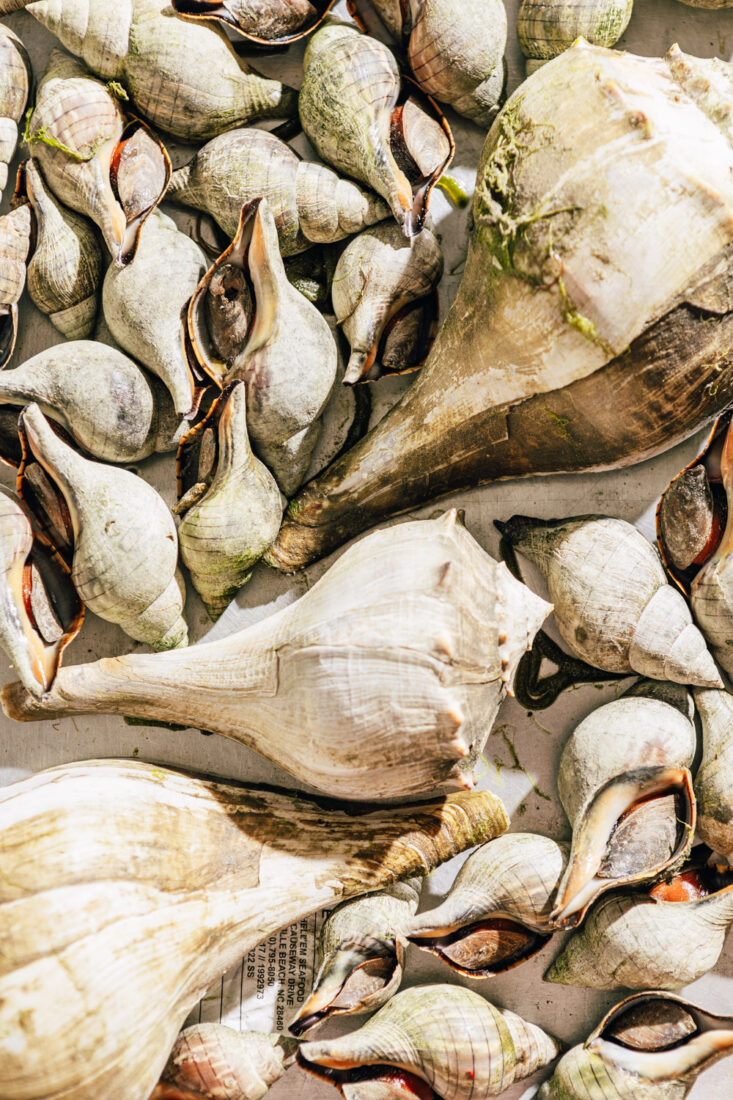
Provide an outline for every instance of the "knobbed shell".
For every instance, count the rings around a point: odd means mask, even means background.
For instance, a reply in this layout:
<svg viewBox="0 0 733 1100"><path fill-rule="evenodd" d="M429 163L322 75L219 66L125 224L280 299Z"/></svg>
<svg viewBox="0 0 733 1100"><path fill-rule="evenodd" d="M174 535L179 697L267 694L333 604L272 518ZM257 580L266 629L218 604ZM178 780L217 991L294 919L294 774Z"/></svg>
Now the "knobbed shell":
<svg viewBox="0 0 733 1100"><path fill-rule="evenodd" d="M62 670L53 688L38 705L16 687L5 689L5 705L10 716L24 720L58 713L109 712L191 725L223 734L254 748L302 781L339 798L370 799L399 798L449 782L471 785L471 774L517 666L550 608L485 553L451 512L439 520L409 522L375 532L351 547L301 599L252 627L192 650L156 656L136 654ZM389 561L390 569L375 569L374 561Z"/></svg>
<svg viewBox="0 0 733 1100"><path fill-rule="evenodd" d="M443 256L440 243L429 227L408 241L393 222L386 222L363 232L347 245L339 259L332 284L332 299L335 315L351 347L351 354L343 380L349 384L379 377L388 370L404 370L418 366L426 355L431 325L437 314L437 301L434 292L443 274ZM402 348L402 358L393 366L389 356L385 365L384 342L390 331L408 313L418 317L418 338L416 344Z"/></svg>
<svg viewBox="0 0 733 1100"><path fill-rule="evenodd" d="M25 286L27 257L30 249L32 225L31 211L27 203L0 217L0 370L6 365L12 356L17 338L18 322L18 304Z"/></svg>
<svg viewBox="0 0 733 1100"><path fill-rule="evenodd" d="M135 254L142 224L160 201L167 187L171 171L170 161L162 144L137 119L126 125L121 103L105 84L93 78L81 63L54 49L38 89L35 107L27 126L27 142L43 173L46 183L63 203L94 221L99 227L109 251L118 265L128 264Z"/></svg>
<svg viewBox="0 0 733 1100"><path fill-rule="evenodd" d="M95 232L87 220L60 204L47 189L37 164L32 158L23 166L24 186L34 215L35 245L27 270L27 280L30 297L38 309L49 317L54 326L69 340L86 340L94 330L98 304L98 293L102 278L102 254Z"/></svg>
<svg viewBox="0 0 733 1100"><path fill-rule="evenodd" d="M440 1100L469 1100L473 1097L493 1097L552 1061L560 1051L560 1045L544 1031L507 1010L499 1009L471 990L449 985L431 985L409 988L399 993L358 1030L342 1038L304 1043L298 1053L298 1064L338 1086L346 1100L370 1100L374 1097L397 1095L398 1081L418 1095L426 1082ZM396 1076L394 1093L389 1086Z"/></svg>
<svg viewBox="0 0 733 1100"><path fill-rule="evenodd" d="M189 435L182 440L179 457L191 453L193 462L188 479L190 486L174 511L183 516L178 535L182 560L188 569L194 586L204 602L212 619L217 619L237 592L249 578L253 567L277 535L282 515L281 497L276 482L267 469L252 453L247 428L246 393L244 385L240 381L229 386L208 417L194 429L195 439Z"/></svg>
<svg viewBox="0 0 733 1100"><path fill-rule="evenodd" d="M725 691L696 689L694 694L696 708L702 725L702 758L695 777L695 790L698 811L697 836L713 850L726 856L729 863L733 863L733 698Z"/></svg>
<svg viewBox="0 0 733 1100"><path fill-rule="evenodd" d="M681 864L691 848L696 821L690 769L696 750L692 701L687 691L678 685L641 680L623 696L596 709L577 726L564 746L558 769L558 793L573 830L571 854L556 895L551 925L565 927L578 923L594 900L613 887L654 879Z"/></svg>
<svg viewBox="0 0 733 1100"><path fill-rule="evenodd" d="M289 283L282 260L274 218L265 198L243 206L237 236L203 278L191 300L188 313L188 331L193 348L202 369L221 384L243 379L247 392L247 421L255 454L269 467L284 495L291 496L305 478L321 429L321 418L335 382L339 357L331 330L321 313Z"/></svg>
<svg viewBox="0 0 733 1100"><path fill-rule="evenodd" d="M320 29L310 40L304 57L304 76L299 99L301 125L320 156L339 170L365 183L385 198L407 237L417 234L424 224L431 189L452 159L453 147L448 124L427 113L410 94L410 87L402 81L395 58L385 45L347 25L335 22Z"/></svg>
<svg viewBox="0 0 733 1100"><path fill-rule="evenodd" d="M455 970L468 977L485 978L506 971L536 954L548 941L553 932L549 919L555 894L568 858L569 846L546 837L527 833L511 833L498 838L481 847L465 861L444 901L435 908L414 918L407 929L408 940L417 946L435 954Z"/></svg>
<svg viewBox="0 0 733 1100"><path fill-rule="evenodd" d="M548 585L558 631L574 655L598 668L620 673L633 671L647 677L704 687L722 687L720 676L681 594L669 584L657 553L640 532L629 523L612 517L594 515L547 521L516 515L506 523L496 523L504 538L538 567Z"/></svg>
<svg viewBox="0 0 733 1100"><path fill-rule="evenodd" d="M389 210L383 200L352 181L340 178L330 168L300 159L286 143L267 131L239 128L213 139L200 149L189 163L173 173L167 199L210 213L228 237L233 238L238 230L242 205L260 197L266 198L275 217L281 253L285 257L307 250L314 244L336 242L387 217Z"/></svg>
<svg viewBox="0 0 733 1100"><path fill-rule="evenodd" d="M426 873L507 824L500 801L488 791L369 813L347 813L281 791L225 785L127 759L75 763L46 771L5 788L0 796L0 933L5 950L0 986L0 1072L4 1100L149 1100L185 1018L213 982L274 931L344 898L385 887L403 877Z"/></svg>
<svg viewBox="0 0 733 1100"><path fill-rule="evenodd" d="M0 202L8 180L8 167L14 156L19 137L18 126L26 108L32 82L32 72L28 55L20 38L8 27L3 24L0 28ZM0 3L0 13L4 12Z"/></svg>
<svg viewBox="0 0 733 1100"><path fill-rule="evenodd" d="M507 35L507 16L502 0L475 0L470 4L456 0L371 0L386 26L404 46L413 75L420 86L439 101L449 104L456 111L488 129L497 112L505 83L504 53Z"/></svg>
<svg viewBox="0 0 733 1100"><path fill-rule="evenodd" d="M182 613L185 590L176 572L178 545L174 520L158 492L131 472L85 459L56 435L36 404L25 407L19 420L28 459L22 470L24 499L33 494L51 529L53 543L70 557L72 581L86 606L104 620L117 624L131 637L160 650L187 644L187 629ZM40 477L42 487L49 486L52 494L63 499L69 516L64 528L42 507L43 500L33 493L39 476L38 463L48 478Z"/></svg>
<svg viewBox="0 0 733 1100"><path fill-rule="evenodd" d="M265 45L271 48L287 45L311 33L320 24L336 0L249 0L171 0L173 9L188 19L218 21L226 27L231 28L256 45Z"/></svg>
<svg viewBox="0 0 733 1100"><path fill-rule="evenodd" d="M66 647L79 631L83 618L83 608L75 593L66 569L35 537L29 516L17 498L3 486L0 490L0 645L7 655L25 688L37 697L50 687Z"/></svg>
<svg viewBox="0 0 733 1100"><path fill-rule="evenodd" d="M273 1084L280 1079L294 1060L297 1043L281 1035L248 1031L238 1032L221 1024L207 1023L187 1027L178 1037L158 1083L149 1100L261 1100Z"/></svg>
<svg viewBox="0 0 733 1100"><path fill-rule="evenodd" d="M621 987L636 988L678 989L698 979L715 966L722 950L727 929L733 918L733 873L719 873L713 867L702 867L697 874L683 874L649 892L616 892L608 894L593 906L580 929L571 936L545 975L545 980L561 984L606 989Z"/></svg>
<svg viewBox="0 0 733 1100"><path fill-rule="evenodd" d="M527 73L531 73L543 63L568 49L580 36L593 45L613 47L626 29L633 11L633 0L521 0L517 20L517 32L522 50L527 60Z"/></svg>
<svg viewBox="0 0 733 1100"><path fill-rule="evenodd" d="M339 905L324 922L319 939L319 968L311 994L288 1026L293 1035L301 1036L333 1016L369 1013L385 1004L398 990L402 982L405 950L404 932L419 903L422 880L414 879Z"/></svg>
<svg viewBox="0 0 733 1100"><path fill-rule="evenodd" d="M207 267L207 261L200 247L177 227L174 220L156 210L142 231L135 263L125 268L110 265L104 280L102 298L104 316L112 335L122 348L137 359L163 381L171 396L177 413L183 417L191 411L195 396L195 383L187 355L185 321L187 305Z"/></svg>
<svg viewBox="0 0 733 1100"><path fill-rule="evenodd" d="M138 462L154 453L176 450L180 422L172 408L167 392L124 354L97 341L70 341L44 350L14 369L0 374L0 406L21 406L36 402L44 414L60 424L78 444L94 457L103 461L123 464Z"/></svg>
<svg viewBox="0 0 733 1100"><path fill-rule="evenodd" d="M657 992L645 992L628 998L613 1008L591 1034L585 1044L574 1047L563 1056L550 1080L542 1084L537 1100L682 1100L690 1091L698 1075L722 1058L730 1056L733 1051L733 1018L714 1015L680 998Z"/></svg>

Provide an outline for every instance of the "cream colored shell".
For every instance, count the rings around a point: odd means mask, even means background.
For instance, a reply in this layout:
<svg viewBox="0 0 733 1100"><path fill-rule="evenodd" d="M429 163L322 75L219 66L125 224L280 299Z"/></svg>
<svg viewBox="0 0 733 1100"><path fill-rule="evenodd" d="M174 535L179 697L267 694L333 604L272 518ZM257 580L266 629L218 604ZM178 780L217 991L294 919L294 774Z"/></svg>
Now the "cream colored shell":
<svg viewBox="0 0 733 1100"><path fill-rule="evenodd" d="M16 34L7 26L0 24L0 201L8 180L8 167L13 158L19 139L19 124L23 116L30 91L32 76L30 62L23 44ZM0 14L5 12L0 3Z"/></svg>

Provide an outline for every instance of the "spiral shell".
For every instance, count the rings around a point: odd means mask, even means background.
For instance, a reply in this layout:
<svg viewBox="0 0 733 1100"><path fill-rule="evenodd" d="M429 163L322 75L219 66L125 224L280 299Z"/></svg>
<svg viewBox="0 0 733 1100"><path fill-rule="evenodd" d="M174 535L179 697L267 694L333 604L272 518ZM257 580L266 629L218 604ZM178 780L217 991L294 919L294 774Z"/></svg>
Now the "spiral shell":
<svg viewBox="0 0 733 1100"><path fill-rule="evenodd" d="M696 689L694 694L697 711L701 721L703 747L702 758L695 777L695 790L698 812L697 833L700 839L714 851L725 855L729 862L733 862L733 699L727 691Z"/></svg>
<svg viewBox="0 0 733 1100"><path fill-rule="evenodd" d="M558 55L568 49L580 36L595 46L613 47L627 27L633 10L633 0L521 0L517 21L517 32L522 50L528 61L527 72L533 72L537 65Z"/></svg>
<svg viewBox="0 0 733 1100"><path fill-rule="evenodd" d="M13 353L17 336L18 320L17 305L24 289L26 277L26 264L31 242L32 220L29 204L24 204L0 217L0 370L8 363Z"/></svg>
<svg viewBox="0 0 733 1100"><path fill-rule="evenodd" d="M8 26L0 25L0 202L8 179L8 167L14 156L19 136L18 125L24 114L31 87L32 73L29 59L23 44Z"/></svg>
<svg viewBox="0 0 733 1100"><path fill-rule="evenodd" d="M209 1023L191 1026L180 1034L150 1100L261 1100L273 1084L281 1078L294 1058L296 1042L279 1035L248 1031L238 1032L220 1024Z"/></svg>

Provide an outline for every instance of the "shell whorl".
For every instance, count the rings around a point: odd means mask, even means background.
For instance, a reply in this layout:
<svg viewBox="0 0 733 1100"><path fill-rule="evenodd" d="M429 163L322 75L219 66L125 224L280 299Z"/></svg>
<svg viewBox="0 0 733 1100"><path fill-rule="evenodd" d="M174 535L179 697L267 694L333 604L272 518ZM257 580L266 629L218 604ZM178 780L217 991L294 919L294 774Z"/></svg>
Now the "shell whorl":
<svg viewBox="0 0 733 1100"><path fill-rule="evenodd" d="M528 59L547 60L553 58L568 48L580 37L594 45L612 47L622 35L630 20L633 8L633 0L521 0L517 21L517 32L523 53Z"/></svg>
<svg viewBox="0 0 733 1100"><path fill-rule="evenodd" d="M725 691L696 689L694 693L696 707L702 725L703 754L695 779L695 789L698 805L698 817L697 830L699 838L715 851L724 855L730 860L733 856L733 698Z"/></svg>

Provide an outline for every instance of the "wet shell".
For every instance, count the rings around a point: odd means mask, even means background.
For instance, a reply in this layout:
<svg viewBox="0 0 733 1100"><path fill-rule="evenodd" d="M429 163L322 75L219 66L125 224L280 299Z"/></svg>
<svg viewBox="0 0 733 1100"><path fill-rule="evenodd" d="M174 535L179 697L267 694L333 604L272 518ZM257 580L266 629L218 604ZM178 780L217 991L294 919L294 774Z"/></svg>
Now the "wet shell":
<svg viewBox="0 0 733 1100"><path fill-rule="evenodd" d="M725 691L696 689L695 702L702 728L703 754L695 779L695 791L698 807L697 833L700 839L714 851L725 855L729 862L733 862L733 698Z"/></svg>
<svg viewBox="0 0 733 1100"><path fill-rule="evenodd" d="M72 579L85 606L105 620L117 624L132 638L162 650L187 644L187 629L182 613L185 590L176 572L178 545L173 517L156 491L133 473L83 458L54 433L37 405L30 405L21 413L20 423L28 456L21 483L24 499L28 499L29 466L40 464L65 501L73 536L70 553Z"/></svg>
<svg viewBox="0 0 733 1100"><path fill-rule="evenodd" d="M98 306L98 293L102 278L102 254L95 232L88 221L57 202L46 187L39 169L34 160L29 160L24 167L25 186L34 216L36 243L27 271L28 288L31 299L38 309L47 315L56 328L69 340L84 340L93 333Z"/></svg>
<svg viewBox="0 0 733 1100"><path fill-rule="evenodd" d="M18 126L24 114L32 82L32 73L29 58L21 41L8 26L0 25L0 202L8 180L8 167L14 156L19 137ZM4 12L1 4L0 12Z"/></svg>
<svg viewBox="0 0 733 1100"><path fill-rule="evenodd" d="M522 51L529 60L542 62L552 58L565 51L580 37L597 46L613 47L627 28L633 9L633 0L521 0L517 21L517 31ZM528 64L528 72L533 71L536 65Z"/></svg>
<svg viewBox="0 0 733 1100"><path fill-rule="evenodd" d="M171 0L172 6L178 13L190 19L217 20L227 28L232 28L255 45L273 47L286 46L311 33L322 21L336 0L240 0Z"/></svg>
<svg viewBox="0 0 733 1100"><path fill-rule="evenodd" d="M656 551L636 528L622 520L604 516L587 516L547 521L515 516L505 524L497 524L504 537L538 567L548 584L556 623L563 639L574 655L600 669L621 673L633 671L652 678L705 687L722 687L720 676L681 594L669 584Z"/></svg>
<svg viewBox="0 0 733 1100"><path fill-rule="evenodd" d="M277 536L282 516L281 496L276 482L267 469L252 453L247 430L246 393L243 383L234 383L222 396L212 414L194 430L200 436L208 432L216 435L216 457L213 469L204 473L198 498L184 513L178 534L182 560L188 569L194 586L205 604L212 619L217 619L251 574L253 567ZM181 444L183 451L192 441L185 437Z"/></svg>
<svg viewBox="0 0 733 1100"><path fill-rule="evenodd" d="M290 1032L300 1037L333 1016L369 1013L385 1004L398 990L402 982L405 950L404 933L418 906L422 884L420 879L413 879L374 894L343 903L328 916L322 928L319 943L319 967L312 992L289 1025Z"/></svg>
<svg viewBox="0 0 733 1100"><path fill-rule="evenodd" d="M428 314L428 328L437 311L433 293L443 273L443 257L440 243L429 227L408 241L393 222L386 222L362 233L346 246L337 264L332 286L332 298L335 315L351 347L351 353L344 380L349 383L380 376L384 363L379 349L386 331L410 305L425 299L424 307ZM424 341L414 349L415 358L406 362L403 368L419 366L428 351Z"/></svg>
<svg viewBox="0 0 733 1100"><path fill-rule="evenodd" d="M17 336L18 322L18 312L17 305L24 289L26 277L26 264L31 242L32 221L30 208L26 203L0 217L0 369L8 363L13 353Z"/></svg>
<svg viewBox="0 0 733 1100"><path fill-rule="evenodd" d="M346 1100L361 1100L375 1095L369 1083L389 1079L390 1066L405 1072L419 1084L425 1081L441 1100L469 1100L473 1097L492 1097L551 1062L561 1050L556 1041L536 1026L506 1010L500 1010L471 990L447 985L414 986L399 993L358 1030L339 1039L303 1043L297 1059L304 1068L338 1084ZM373 1075L364 1074L365 1067L374 1067Z"/></svg>
<svg viewBox="0 0 733 1100"><path fill-rule="evenodd" d="M373 533L350 548L301 599L253 627L186 651L154 656L136 654L64 670L39 707L16 687L5 691L5 705L12 716L21 719L66 712L109 712L208 728L256 749L302 781L342 799L396 799L449 782L467 785L518 663L549 609L483 551L451 512L439 520L408 522ZM374 569L374 561L390 561L390 569Z"/></svg>
<svg viewBox="0 0 733 1100"><path fill-rule="evenodd" d="M297 1043L280 1035L246 1031L238 1032L221 1024L207 1023L190 1026L180 1034L150 1100L261 1100L273 1084L281 1078L294 1059Z"/></svg>
<svg viewBox="0 0 733 1100"><path fill-rule="evenodd" d="M349 180L341 179L328 167L301 160L288 145L273 134L258 129L235 129L209 142L198 151L191 162L173 173L167 199L210 213L228 237L233 238L237 233L242 205L260 197L266 198L275 218L282 256L288 256L304 251L314 244L338 241L386 217L389 212L383 200Z"/></svg>

